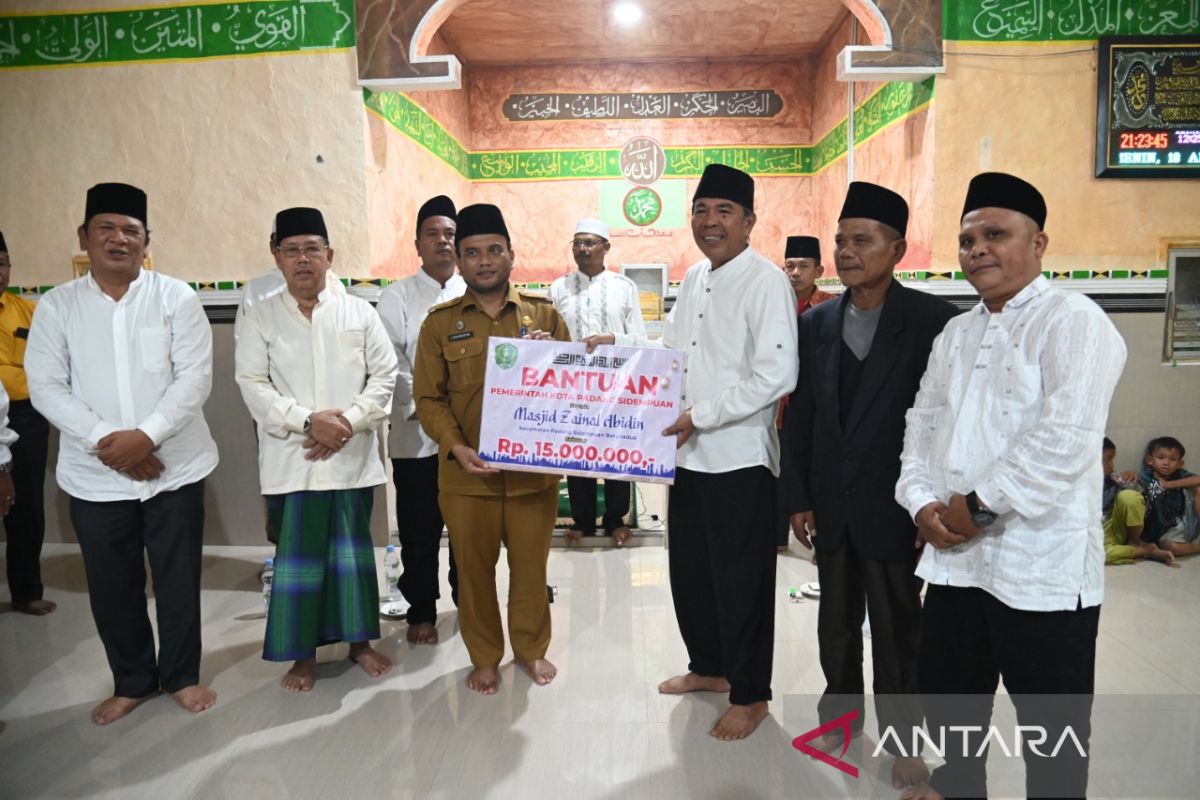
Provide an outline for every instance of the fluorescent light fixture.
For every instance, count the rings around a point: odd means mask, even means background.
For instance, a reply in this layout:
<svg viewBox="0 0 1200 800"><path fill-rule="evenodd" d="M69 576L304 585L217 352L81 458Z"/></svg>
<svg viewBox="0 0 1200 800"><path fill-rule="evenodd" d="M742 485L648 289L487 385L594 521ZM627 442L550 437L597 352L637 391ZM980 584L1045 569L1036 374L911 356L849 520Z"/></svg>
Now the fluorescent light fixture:
<svg viewBox="0 0 1200 800"><path fill-rule="evenodd" d="M619 24L629 26L637 23L643 18L643 10L637 3L624 1L615 4L612 11L615 21Z"/></svg>

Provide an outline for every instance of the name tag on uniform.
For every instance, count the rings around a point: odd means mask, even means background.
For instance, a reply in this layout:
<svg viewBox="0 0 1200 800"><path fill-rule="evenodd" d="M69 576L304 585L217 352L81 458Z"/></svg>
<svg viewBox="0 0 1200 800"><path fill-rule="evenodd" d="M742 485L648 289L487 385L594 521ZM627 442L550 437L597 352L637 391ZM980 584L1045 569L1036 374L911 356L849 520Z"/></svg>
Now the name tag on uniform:
<svg viewBox="0 0 1200 800"><path fill-rule="evenodd" d="M449 335L448 340L454 342L471 338L475 335L473 331L463 331Z"/></svg>

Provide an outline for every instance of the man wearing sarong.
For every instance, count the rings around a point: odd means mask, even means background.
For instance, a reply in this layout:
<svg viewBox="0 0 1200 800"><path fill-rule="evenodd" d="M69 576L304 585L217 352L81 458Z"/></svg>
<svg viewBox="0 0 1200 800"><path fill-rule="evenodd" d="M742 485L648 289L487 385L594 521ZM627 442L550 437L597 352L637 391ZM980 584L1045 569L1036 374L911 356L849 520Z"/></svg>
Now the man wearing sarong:
<svg viewBox="0 0 1200 800"><path fill-rule="evenodd" d="M375 487L386 481L380 439L388 415L397 372L396 356L378 315L367 302L327 286L327 274L334 255L321 212L311 208L291 208L276 215L276 263L287 283L287 290L249 308L236 343L236 377L245 402L260 431L259 450L260 481L272 527L279 535L263 653L265 661L295 661L281 683L291 692L311 691L316 677L316 647L348 641L350 658L374 678L391 670L391 661L371 647L370 640L380 637L375 556L369 529Z"/></svg>

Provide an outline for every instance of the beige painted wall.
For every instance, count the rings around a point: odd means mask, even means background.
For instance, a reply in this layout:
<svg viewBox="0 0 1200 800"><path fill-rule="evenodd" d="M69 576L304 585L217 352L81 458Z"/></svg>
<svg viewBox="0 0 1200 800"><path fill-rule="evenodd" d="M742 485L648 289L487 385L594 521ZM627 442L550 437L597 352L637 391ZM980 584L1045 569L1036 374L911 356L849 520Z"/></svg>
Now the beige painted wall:
<svg viewBox="0 0 1200 800"><path fill-rule="evenodd" d="M1173 435L1189 449L1187 460L1192 471L1200 472L1200 420L1194 412L1196 398L1200 393L1200 365L1174 366L1161 364L1162 336L1162 314L1112 314L1110 318L1124 338L1128 352L1126 366L1111 406L1107 429L1118 450L1118 469L1137 469L1146 442L1159 435Z"/></svg>
<svg viewBox="0 0 1200 800"><path fill-rule="evenodd" d="M940 101L936 99L933 105L889 127L855 146L853 180L867 181L886 186L901 194L909 203L908 252L897 268L901 270L925 269L930 265L932 241L935 114ZM852 41L851 21L848 17L834 33L817 58L812 93L814 138L822 136L847 116L850 84L837 81L835 59L842 49ZM833 258L837 221L850 178L848 159L843 157L812 178L810 235L818 236L821 242L826 278L836 277ZM882 85L874 82L858 82L853 85L855 105L861 104ZM865 42L865 35L859 31L857 41Z"/></svg>
<svg viewBox="0 0 1200 800"><path fill-rule="evenodd" d="M0 70L4 119L0 150L0 224L19 270L13 281L22 285L58 283L71 278L71 258L78 246L74 231L82 221L86 188L100 181L128 181L148 192L152 252L157 270L188 280L251 278L269 265L266 243L275 211L294 205L314 205L324 210L342 275L367 275L369 270L365 176L366 140L361 92L356 85L354 53L349 50L335 53L55 69ZM52 2L3 3L0 12L127 7L144 4L134 0L56 0Z"/></svg>
<svg viewBox="0 0 1200 800"><path fill-rule="evenodd" d="M1066 269L1148 267L1158 265L1160 242L1167 237L1200 237L1200 180L1156 181L1094 178L1097 53L1079 44L986 46L947 43L947 73L937 82L937 155L934 176L934 266L957 268L956 234L967 183L974 174L987 170L1011 171L1037 185L1048 200L1047 230L1051 240L1046 266ZM1084 50L1065 55L1053 53Z"/></svg>
<svg viewBox="0 0 1200 800"><path fill-rule="evenodd" d="M449 195L459 209L474 201L471 183L438 158L373 113L364 113L369 134L369 155L365 184L369 214L364 216L369 227L370 271L342 272L347 277L373 276L395 278L415 273L421 264L415 250L415 220L420 206L431 197L441 194Z"/></svg>

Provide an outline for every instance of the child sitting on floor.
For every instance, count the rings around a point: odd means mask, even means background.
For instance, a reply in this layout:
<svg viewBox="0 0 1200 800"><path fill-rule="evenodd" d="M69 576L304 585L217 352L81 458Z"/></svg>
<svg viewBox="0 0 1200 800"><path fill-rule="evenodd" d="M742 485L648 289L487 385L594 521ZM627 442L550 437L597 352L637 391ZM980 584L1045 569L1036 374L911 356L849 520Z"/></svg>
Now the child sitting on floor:
<svg viewBox="0 0 1200 800"><path fill-rule="evenodd" d="M1174 554L1151 543L1142 541L1143 527L1146 510L1145 501L1137 485L1137 476L1132 472L1117 473L1115 469L1116 447L1106 436L1103 444L1102 463L1104 475L1103 496L1103 521L1106 564L1129 564L1144 558L1160 561L1170 566L1177 566Z"/></svg>
<svg viewBox="0 0 1200 800"><path fill-rule="evenodd" d="M1177 556L1200 554L1200 530L1197 525L1196 496L1200 488L1200 477L1183 469L1185 449L1181 442L1172 437L1164 436L1150 440L1146 448L1143 468L1139 477L1146 505L1146 516L1141 538L1146 542L1151 542Z"/></svg>

